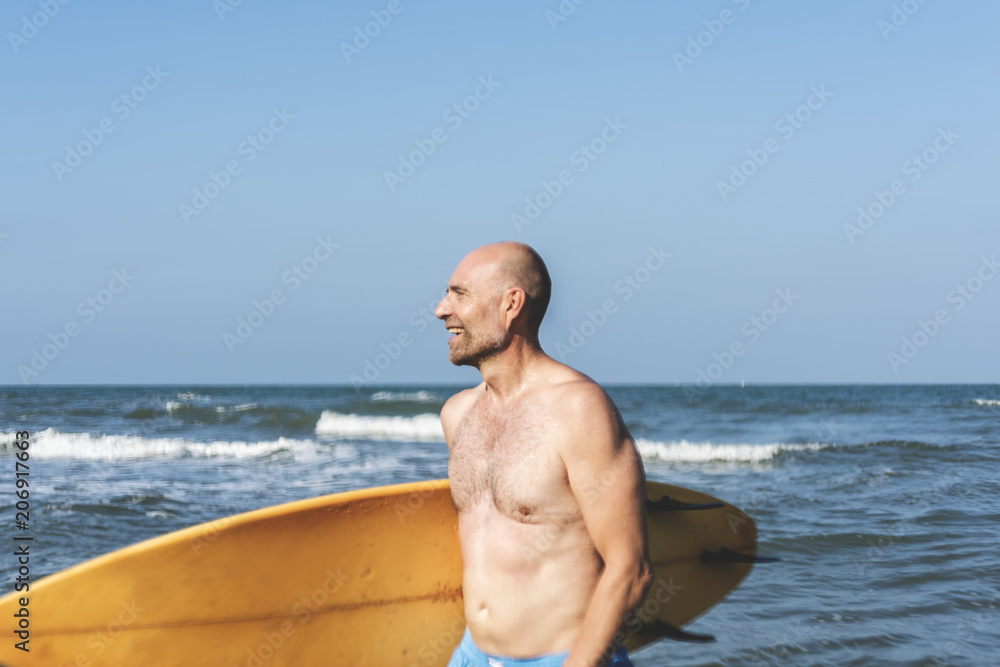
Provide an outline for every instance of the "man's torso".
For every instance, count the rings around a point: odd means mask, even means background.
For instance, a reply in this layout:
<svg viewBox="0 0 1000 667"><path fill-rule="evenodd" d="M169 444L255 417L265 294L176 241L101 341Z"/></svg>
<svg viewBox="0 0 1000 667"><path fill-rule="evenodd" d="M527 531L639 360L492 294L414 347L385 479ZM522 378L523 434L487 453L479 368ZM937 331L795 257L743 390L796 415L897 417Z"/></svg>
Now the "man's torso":
<svg viewBox="0 0 1000 667"><path fill-rule="evenodd" d="M453 500L458 511L464 568L464 589L467 625L483 651L517 657L570 650L577 637L601 569L601 561L591 542L578 505L570 487L558 448L561 426L546 403L547 397L535 391L501 412L493 408L481 386L464 400L451 446L449 470Z"/></svg>

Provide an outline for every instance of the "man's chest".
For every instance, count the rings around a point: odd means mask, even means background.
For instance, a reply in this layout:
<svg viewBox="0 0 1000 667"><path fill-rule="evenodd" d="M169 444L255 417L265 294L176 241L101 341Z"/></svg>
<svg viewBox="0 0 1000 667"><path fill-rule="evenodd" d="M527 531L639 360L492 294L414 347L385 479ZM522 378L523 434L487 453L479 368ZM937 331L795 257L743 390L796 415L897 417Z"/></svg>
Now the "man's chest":
<svg viewBox="0 0 1000 667"><path fill-rule="evenodd" d="M501 416L476 405L459 426L452 446L449 467L453 499L459 512L467 511L480 504L490 504L503 514L520 521L531 522L555 500L566 493L565 469L556 449L555 435L537 412L529 409L513 411Z"/></svg>

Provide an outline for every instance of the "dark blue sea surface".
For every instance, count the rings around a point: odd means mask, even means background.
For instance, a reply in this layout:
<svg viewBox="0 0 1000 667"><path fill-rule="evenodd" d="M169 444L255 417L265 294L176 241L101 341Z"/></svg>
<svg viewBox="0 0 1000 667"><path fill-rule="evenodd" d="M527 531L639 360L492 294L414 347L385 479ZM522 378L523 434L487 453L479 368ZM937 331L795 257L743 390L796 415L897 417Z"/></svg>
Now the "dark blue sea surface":
<svg viewBox="0 0 1000 667"><path fill-rule="evenodd" d="M1000 385L711 387L609 386L643 456L649 478L702 490L742 508L757 520L761 553L783 557L782 563L757 566L735 594L687 628L718 637L713 645L660 642L634 655L638 667L769 665L999 665L1000 654ZM343 490L446 477L447 455L437 416L444 401L461 387L422 386L356 389L324 386L0 386L0 457L7 472L0 521L7 543L14 534L14 431L31 432L32 574L48 574L137 541L248 510ZM4 549L0 564L3 593L12 589L16 566L13 549Z"/></svg>

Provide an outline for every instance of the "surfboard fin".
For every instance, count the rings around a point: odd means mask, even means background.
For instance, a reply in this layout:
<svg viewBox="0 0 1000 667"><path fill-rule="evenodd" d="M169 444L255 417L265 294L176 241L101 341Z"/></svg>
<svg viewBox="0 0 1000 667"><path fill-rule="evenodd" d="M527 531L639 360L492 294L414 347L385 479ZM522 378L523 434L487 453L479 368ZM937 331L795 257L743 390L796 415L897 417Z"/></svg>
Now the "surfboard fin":
<svg viewBox="0 0 1000 667"><path fill-rule="evenodd" d="M647 511L688 511L714 509L724 507L725 503L685 503L672 498L665 494L661 499L655 501L647 499Z"/></svg>
<svg viewBox="0 0 1000 667"><path fill-rule="evenodd" d="M783 559L776 557L765 557L738 553L726 547L722 547L716 551L705 550L700 554L699 559L702 563L720 562L739 563L755 563L753 564L779 562Z"/></svg>
<svg viewBox="0 0 1000 667"><path fill-rule="evenodd" d="M677 641L696 643L708 643L717 641L713 635L705 635L687 632L660 619L656 619L653 621L649 622L644 625L642 630L635 634L652 636L658 639L669 639Z"/></svg>

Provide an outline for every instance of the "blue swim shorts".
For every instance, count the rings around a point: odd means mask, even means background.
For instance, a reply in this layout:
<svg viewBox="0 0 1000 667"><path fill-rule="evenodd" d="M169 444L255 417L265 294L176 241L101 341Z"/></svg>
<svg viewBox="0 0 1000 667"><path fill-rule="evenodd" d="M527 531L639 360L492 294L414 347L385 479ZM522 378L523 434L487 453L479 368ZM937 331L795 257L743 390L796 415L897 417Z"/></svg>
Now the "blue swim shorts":
<svg viewBox="0 0 1000 667"><path fill-rule="evenodd" d="M542 655L534 658L514 658L490 655L482 652L475 644L467 629L461 642L454 652L447 667L561 667L568 657L568 653L554 653ZM634 667L628 658L627 653L624 647L619 647L608 667Z"/></svg>

